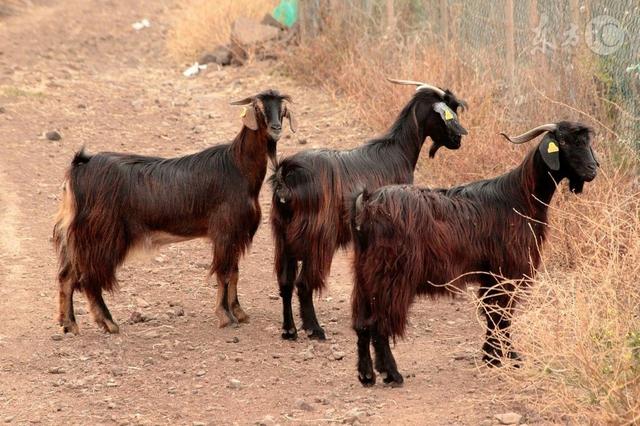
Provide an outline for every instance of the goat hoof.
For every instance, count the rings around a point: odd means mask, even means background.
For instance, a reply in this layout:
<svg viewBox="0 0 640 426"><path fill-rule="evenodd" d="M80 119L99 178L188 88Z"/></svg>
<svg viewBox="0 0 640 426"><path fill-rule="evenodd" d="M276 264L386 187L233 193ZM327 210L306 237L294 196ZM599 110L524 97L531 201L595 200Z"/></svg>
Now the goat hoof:
<svg viewBox="0 0 640 426"><path fill-rule="evenodd" d="M502 365L501 359L495 354L485 354L482 359L488 367L501 367Z"/></svg>
<svg viewBox="0 0 640 426"><path fill-rule="evenodd" d="M233 314L239 323L245 323L249 322L249 316L245 313L241 307L238 306L233 309Z"/></svg>
<svg viewBox="0 0 640 426"><path fill-rule="evenodd" d="M376 381L376 377L374 373L370 372L371 373L360 373L358 374L358 378L361 383L364 387L370 387L374 385Z"/></svg>
<svg viewBox="0 0 640 426"><path fill-rule="evenodd" d="M119 332L119 326L114 322L106 318L102 320L97 323L108 333L113 334L118 334Z"/></svg>
<svg viewBox="0 0 640 426"><path fill-rule="evenodd" d="M404 381L403 377L400 373L396 371L397 372L387 372L387 374L383 381L386 385L393 387L399 387L403 386Z"/></svg>
<svg viewBox="0 0 640 426"><path fill-rule="evenodd" d="M238 327L238 321L232 313L222 309L216 311L216 315L218 318L219 324L219 328L224 328L231 325Z"/></svg>
<svg viewBox="0 0 640 426"><path fill-rule="evenodd" d="M321 327L317 329L311 329L306 330L307 334L308 339L320 340L322 341L326 340L326 336L324 331Z"/></svg>
<svg viewBox="0 0 640 426"><path fill-rule="evenodd" d="M63 333L71 333L75 335L79 335L80 333L79 328L76 322L70 321L68 321L61 324L62 326Z"/></svg>
<svg viewBox="0 0 640 426"><path fill-rule="evenodd" d="M282 339L287 340L296 340L298 336L297 334L297 330L294 328L292 328L288 330L284 329L282 335L281 334Z"/></svg>

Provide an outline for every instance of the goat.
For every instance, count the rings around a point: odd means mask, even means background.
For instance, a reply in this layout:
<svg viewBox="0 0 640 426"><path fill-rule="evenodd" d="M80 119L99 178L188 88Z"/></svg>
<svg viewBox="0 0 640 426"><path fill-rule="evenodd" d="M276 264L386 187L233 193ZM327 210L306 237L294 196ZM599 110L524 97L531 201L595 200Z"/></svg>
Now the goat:
<svg viewBox="0 0 640 426"><path fill-rule="evenodd" d="M102 297L102 290L112 291L117 287L115 272L133 248L147 249L170 243L205 237L212 241L213 257L210 273L216 275L218 285L216 311L220 326L247 321L248 317L240 306L237 295L238 261L250 244L260 222L261 212L258 197L267 169L267 157L276 165L276 145L281 133L283 117L288 117L292 132L296 129L295 118L284 102L291 98L271 89L231 104L245 106L241 115L244 127L230 144L213 146L195 154L170 159L108 152L90 155L81 150L74 157L66 174L62 203L52 234L59 258L59 322L65 332L79 333L73 310L73 294L75 289L85 293L95 321L110 334L119 331Z"/></svg>
<svg viewBox="0 0 640 426"><path fill-rule="evenodd" d="M409 308L417 295L437 296L449 293L446 284L462 287L469 282L478 282L483 312L487 320L487 333L483 348L483 360L490 365L499 366L503 353L498 341L499 333L507 340L508 358L518 359L517 354L510 349L509 336L510 316L515 303L510 296L517 285L527 285L540 263L539 249L545 240L548 205L560 180L568 178L571 191L581 193L584 183L594 180L599 165L591 147L592 129L578 123L561 122L537 127L516 138L505 137L516 144L526 142L546 132L538 147L530 151L520 166L501 176L448 189L435 190L408 185L383 187L372 193L363 192L353 200L352 224L355 242L354 272L355 280L352 301L352 318L357 337L359 381L367 387L375 382L369 346L373 344L376 356L375 369L385 377L383 382L398 385L404 383L389 347L389 337L404 336Z"/></svg>
<svg viewBox="0 0 640 426"><path fill-rule="evenodd" d="M459 122L455 110L466 105L449 91L423 83L403 80L389 80L395 83L417 85L416 93L403 109L386 134L354 149L341 151L323 149L302 151L281 161L272 176L273 198L271 214L272 229L275 242L275 268L283 305L283 339L297 339L297 334L291 304L294 282L297 288L303 327L311 338L325 340L325 334L317 319L311 294L324 288L334 254L338 248L347 246L351 239L348 200L364 188L374 189L385 184L411 182L421 148L426 138L430 136L433 142L429 152L431 158L442 145L452 150L460 147L462 135L468 134ZM302 261L299 275L298 261Z"/></svg>

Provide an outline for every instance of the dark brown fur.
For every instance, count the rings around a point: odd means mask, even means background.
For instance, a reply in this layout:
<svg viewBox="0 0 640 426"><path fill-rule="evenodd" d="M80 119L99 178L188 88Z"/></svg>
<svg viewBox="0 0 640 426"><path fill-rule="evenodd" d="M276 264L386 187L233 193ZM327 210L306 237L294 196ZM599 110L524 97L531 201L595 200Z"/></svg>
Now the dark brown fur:
<svg viewBox="0 0 640 426"><path fill-rule="evenodd" d="M115 153L88 155L82 150L76 154L66 175L65 190L61 210L54 229L54 240L59 255L60 307L59 321L65 331L78 332L73 311L73 290L84 291L95 319L108 332L118 332L117 328L102 298L102 290L113 291L117 286L116 271L131 250L137 248L150 248L169 243L204 237L213 243L213 258L210 273L215 274L218 282L218 297L217 312L221 325L248 319L237 299L238 260L249 246L260 222L261 213L258 196L267 168L267 157L275 155L275 141L271 134L279 134L280 121L286 112L280 105L286 97L274 91L267 91L256 96L248 108L254 109L259 125L256 131L244 126L231 144L214 146L196 154L170 159Z"/></svg>
<svg viewBox="0 0 640 426"><path fill-rule="evenodd" d="M409 308L417 295L438 296L449 292L445 285L463 286L470 282L478 282L488 325L487 340L483 348L486 362L498 364L502 355L497 332L508 339L509 315L514 303L510 296L514 283L527 282L527 277L532 277L540 262L540 248L545 241L548 204L556 189L556 183L567 177L573 187L582 189L582 182L595 178L595 161L589 148L590 130L578 124L562 122L554 137L561 142L561 167L559 171L549 170L537 148L529 153L519 167L499 177L445 190L433 190L409 185L384 187L370 194L364 193L355 201L353 226L356 237L354 262L355 282L353 293L353 325L358 335L360 381L365 385L372 384L374 379L368 354L368 342L372 340L376 351L376 368L387 376L384 381L401 385L403 377L398 373L388 345L389 338L404 337ZM516 354L510 351L508 356L515 358Z"/></svg>
<svg viewBox="0 0 640 426"><path fill-rule="evenodd" d="M454 111L465 104L448 91L443 98L431 90L417 91L412 99L404 108L387 134L355 149L342 151L330 150L313 150L301 152L285 159L278 165L272 178L273 196L271 219L275 245L275 267L283 303L283 338L296 339L297 333L291 310L291 303L294 281L298 291L303 327L311 337L324 339L325 335L316 317L311 294L324 288L334 254L338 248L347 246L351 239L351 232L349 228L349 204L353 196L366 188L372 190L386 184L412 182L414 169L423 143L429 135L434 142L429 155L433 156L441 145L455 150L460 146L461 134L451 130L433 110L434 103L444 101ZM297 261L301 261L301 269L298 274Z"/></svg>

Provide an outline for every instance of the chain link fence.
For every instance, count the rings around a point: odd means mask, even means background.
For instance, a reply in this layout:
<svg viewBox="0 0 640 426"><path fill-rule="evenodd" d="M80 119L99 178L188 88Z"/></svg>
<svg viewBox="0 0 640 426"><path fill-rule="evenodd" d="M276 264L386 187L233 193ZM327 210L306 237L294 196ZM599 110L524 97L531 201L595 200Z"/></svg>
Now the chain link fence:
<svg viewBox="0 0 640 426"><path fill-rule="evenodd" d="M343 20L345 26L358 22L358 29L365 28L364 33L353 36L369 39L380 37L418 37L426 43L441 46L444 55L455 55L467 66L481 74L488 72L504 81L505 88L516 94L525 88L521 70L535 71L542 70L555 78L556 89L549 95L579 110L583 107L576 99L576 87L585 81L576 81L577 76L592 79L588 83L596 88L598 97L605 106L606 117L597 117L604 122L614 123L612 130L624 141L633 144L640 152L640 3L636 0L501 0L493 2L478 0L301 0L302 36L312 37L322 30L322 21L327 17ZM591 73L576 72L588 68Z"/></svg>

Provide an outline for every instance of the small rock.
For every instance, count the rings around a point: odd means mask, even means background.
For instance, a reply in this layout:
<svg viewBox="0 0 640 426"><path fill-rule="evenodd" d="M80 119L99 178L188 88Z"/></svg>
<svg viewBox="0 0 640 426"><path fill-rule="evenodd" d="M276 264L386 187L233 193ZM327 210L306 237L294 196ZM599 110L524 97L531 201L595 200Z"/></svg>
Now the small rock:
<svg viewBox="0 0 640 426"><path fill-rule="evenodd" d="M139 297L137 298L136 299L136 303L139 307L146 308L150 306L150 304L145 300Z"/></svg>
<svg viewBox="0 0 640 426"><path fill-rule="evenodd" d="M225 46L218 46L211 52L204 55L197 61L201 64L215 63L224 66L230 65L232 58L232 54L230 50Z"/></svg>
<svg viewBox="0 0 640 426"><path fill-rule="evenodd" d="M110 409L114 409L116 408L116 404L114 402L110 402L107 404L107 408Z"/></svg>
<svg viewBox="0 0 640 426"><path fill-rule="evenodd" d="M237 343L241 340L236 336L232 337L234 338L228 339L225 341L228 343Z"/></svg>
<svg viewBox="0 0 640 426"><path fill-rule="evenodd" d="M47 131L45 135L46 138L51 141L59 141L61 138L61 134L56 131Z"/></svg>
<svg viewBox="0 0 640 426"><path fill-rule="evenodd" d="M51 336L51 340L58 341L64 340L63 339L63 335L57 334L55 334Z"/></svg>
<svg viewBox="0 0 640 426"><path fill-rule="evenodd" d="M508 413L498 414L494 415L494 418L499 421L500 424L505 425L515 425L519 424L521 419L522 419L522 415L518 414L514 412L510 412Z"/></svg>
<svg viewBox="0 0 640 426"><path fill-rule="evenodd" d="M360 420L365 414L365 413L358 408L353 408L347 412L343 418L343 423L348 424L354 424Z"/></svg>
<svg viewBox="0 0 640 426"><path fill-rule="evenodd" d="M232 389L240 389L242 388L242 384L239 380L235 379L230 379L229 382L228 387Z"/></svg>
<svg viewBox="0 0 640 426"><path fill-rule="evenodd" d="M6 113L6 109L4 107L0 106L0 114Z"/></svg>
<svg viewBox="0 0 640 426"><path fill-rule="evenodd" d="M129 322L133 324L140 323L142 323L146 321L146 317L141 313L137 311L133 311L135 312L132 312L130 317Z"/></svg>
<svg viewBox="0 0 640 426"><path fill-rule="evenodd" d="M201 377L205 375L206 373L206 371L204 370L199 370L194 374L198 377Z"/></svg>
<svg viewBox="0 0 640 426"><path fill-rule="evenodd" d="M183 307L182 307L179 306L174 309L174 315L178 317L181 317L185 315L185 312Z"/></svg>
<svg viewBox="0 0 640 426"><path fill-rule="evenodd" d="M265 415L262 419L255 422L255 426L274 426L276 423L274 417L270 415Z"/></svg>
<svg viewBox="0 0 640 426"><path fill-rule="evenodd" d="M331 348L331 355L334 360L340 360L344 358L345 354L345 352L341 350L340 349L337 345L333 345Z"/></svg>
<svg viewBox="0 0 640 426"><path fill-rule="evenodd" d="M80 109L85 109L88 107L84 104L81 103L77 105L77 108Z"/></svg>
<svg viewBox="0 0 640 426"><path fill-rule="evenodd" d="M280 296L279 295L271 294L270 296L269 294L269 299L272 300L279 300L280 298Z"/></svg>
<svg viewBox="0 0 640 426"><path fill-rule="evenodd" d="M65 372L64 368L62 367L52 367L48 369L48 373L53 374L64 374Z"/></svg>
<svg viewBox="0 0 640 426"><path fill-rule="evenodd" d="M297 399L295 402L295 407L301 410L306 411L313 411L314 409L315 408L302 399Z"/></svg>
<svg viewBox="0 0 640 426"><path fill-rule="evenodd" d="M205 131L205 127L201 125L195 125L192 130L195 134L199 134L204 132Z"/></svg>
<svg viewBox="0 0 640 426"><path fill-rule="evenodd" d="M306 138L299 138L298 140L298 144L302 145L306 145L308 142Z"/></svg>
<svg viewBox="0 0 640 426"><path fill-rule="evenodd" d="M192 424L192 426L206 426L206 423L204 422L197 421L193 421Z"/></svg>
<svg viewBox="0 0 640 426"><path fill-rule="evenodd" d="M3 421L6 423L10 423L14 420L15 416L6 416L8 417L4 417Z"/></svg>

